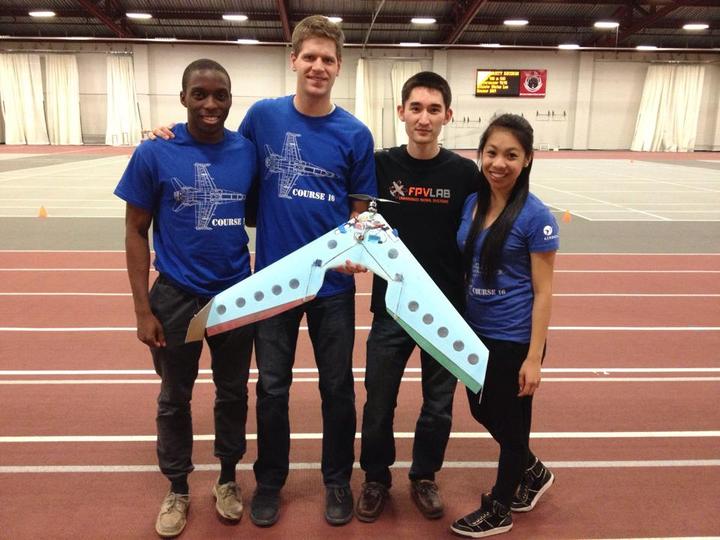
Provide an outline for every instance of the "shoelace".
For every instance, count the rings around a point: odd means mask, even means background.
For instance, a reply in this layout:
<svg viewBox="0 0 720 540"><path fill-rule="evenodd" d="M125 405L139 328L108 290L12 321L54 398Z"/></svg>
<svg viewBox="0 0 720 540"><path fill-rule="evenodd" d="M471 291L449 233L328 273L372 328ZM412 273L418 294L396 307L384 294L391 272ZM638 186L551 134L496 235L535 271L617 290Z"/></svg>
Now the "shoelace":
<svg viewBox="0 0 720 540"><path fill-rule="evenodd" d="M418 490L424 495L431 494L435 494L439 491L436 485L431 483L420 483L418 487Z"/></svg>
<svg viewBox="0 0 720 540"><path fill-rule="evenodd" d="M225 501L230 498L238 499L237 495L236 490L234 485L226 484L222 485L218 491L220 492L220 497Z"/></svg>
<svg viewBox="0 0 720 540"><path fill-rule="evenodd" d="M486 510L481 509L473 513L468 516L472 521L469 520L470 525L476 526L487 519L493 512ZM478 512L479 514L475 519L474 514L477 514Z"/></svg>
<svg viewBox="0 0 720 540"><path fill-rule="evenodd" d="M175 509L179 511L181 510L179 502L185 504L189 503L189 495L180 495L175 493L171 493L172 497L167 503L167 507L163 513L167 514L171 512Z"/></svg>
<svg viewBox="0 0 720 540"><path fill-rule="evenodd" d="M370 497L375 498L380 498L382 495L383 490L381 487L374 485L364 486L364 490Z"/></svg>
<svg viewBox="0 0 720 540"><path fill-rule="evenodd" d="M347 494L347 490L344 488L334 488L333 493L333 494L335 498L338 503L342 503Z"/></svg>

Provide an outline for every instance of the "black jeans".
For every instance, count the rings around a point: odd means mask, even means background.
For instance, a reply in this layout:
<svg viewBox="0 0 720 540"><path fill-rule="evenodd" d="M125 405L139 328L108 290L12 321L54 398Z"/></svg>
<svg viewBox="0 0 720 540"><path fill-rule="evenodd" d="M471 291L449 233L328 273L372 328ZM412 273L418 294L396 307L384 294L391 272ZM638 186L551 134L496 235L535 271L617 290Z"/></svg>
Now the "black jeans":
<svg viewBox="0 0 720 540"><path fill-rule="evenodd" d="M288 403L300 321L305 313L319 374L319 386L322 404L323 433L321 470L326 487L345 487L349 485L354 459L354 442L356 426L355 398L352 368L352 354L355 330L354 293L349 292L329 297L317 298L293 309L257 323L256 346L259 375L257 389L258 458L253 467L258 486L279 489L286 483L289 467L290 433Z"/></svg>
<svg viewBox="0 0 720 540"><path fill-rule="evenodd" d="M195 296L178 288L160 275L149 293L153 312L163 326L167 347L151 349L155 370L161 378L161 387L157 402L157 452L161 471L171 480L185 476L193 470L192 458L193 432L190 404L203 344L199 342L184 344L184 338L191 318L209 299ZM253 342L254 324L206 338L211 354L211 364L216 391L214 407L215 431L214 453L222 462L237 463L246 452L246 434L245 429L248 407L247 387Z"/></svg>
<svg viewBox="0 0 720 540"><path fill-rule="evenodd" d="M467 393L472 416L485 427L500 446L500 452L496 482L492 490L492 497L503 505L510 506L514 494L521 480L523 473L533 457L529 450L529 440L532 412L532 396L518 397L519 387L518 378L519 370L527 355L529 344L497 340L479 336L489 351L487 370L481 399L478 404L479 396L468 389Z"/></svg>
<svg viewBox="0 0 720 540"><path fill-rule="evenodd" d="M368 482L380 482L390 488L392 479L390 468L396 457L393 424L398 392L407 362L416 344L400 325L385 312L375 313L367 343L367 354L365 384L367 399L363 412L361 452L360 462ZM451 429L453 400L457 379L430 355L421 349L421 361L423 404L417 421L413 446L413 459L409 474L410 479L423 479L434 480L435 473L441 469Z"/></svg>

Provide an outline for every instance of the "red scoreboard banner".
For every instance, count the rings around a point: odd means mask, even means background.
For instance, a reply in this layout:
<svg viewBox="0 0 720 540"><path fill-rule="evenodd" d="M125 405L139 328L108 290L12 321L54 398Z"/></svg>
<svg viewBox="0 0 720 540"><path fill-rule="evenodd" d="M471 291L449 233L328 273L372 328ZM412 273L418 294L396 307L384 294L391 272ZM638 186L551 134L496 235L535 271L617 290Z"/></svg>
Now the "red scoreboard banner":
<svg viewBox="0 0 720 540"><path fill-rule="evenodd" d="M475 96L480 97L545 97L547 84L547 70L542 69L528 70L477 69Z"/></svg>

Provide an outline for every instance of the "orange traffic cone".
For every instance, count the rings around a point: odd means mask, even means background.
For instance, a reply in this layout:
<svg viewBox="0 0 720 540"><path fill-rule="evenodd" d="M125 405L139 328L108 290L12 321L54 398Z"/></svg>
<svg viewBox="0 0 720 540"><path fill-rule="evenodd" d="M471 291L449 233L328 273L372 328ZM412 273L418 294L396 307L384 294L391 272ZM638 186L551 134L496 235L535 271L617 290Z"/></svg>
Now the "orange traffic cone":
<svg viewBox="0 0 720 540"><path fill-rule="evenodd" d="M571 222L572 217L571 213L567 210L563 213L562 220L564 223L568 223Z"/></svg>
<svg viewBox="0 0 720 540"><path fill-rule="evenodd" d="M41 206L38 213L38 217L43 219L48 217L48 213L44 206L41 205Z"/></svg>

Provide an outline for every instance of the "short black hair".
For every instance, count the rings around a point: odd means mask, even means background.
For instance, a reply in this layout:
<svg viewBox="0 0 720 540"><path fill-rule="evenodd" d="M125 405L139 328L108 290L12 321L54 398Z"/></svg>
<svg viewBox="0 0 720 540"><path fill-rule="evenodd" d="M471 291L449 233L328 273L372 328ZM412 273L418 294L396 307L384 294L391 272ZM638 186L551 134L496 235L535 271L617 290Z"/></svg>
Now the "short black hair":
<svg viewBox="0 0 720 540"><path fill-rule="evenodd" d="M450 107L452 98L451 90L448 81L438 74L430 71L424 71L416 74L409 78L404 84L401 91L401 97L403 106L407 102L413 89L419 87L427 88L439 91L442 95L446 109Z"/></svg>
<svg viewBox="0 0 720 540"><path fill-rule="evenodd" d="M217 71L225 75L228 81L228 87L230 88L231 81L228 73L224 67L214 60L203 58L191 62L185 69L182 76L182 92L186 91L191 74L196 71L208 70Z"/></svg>

